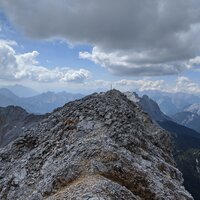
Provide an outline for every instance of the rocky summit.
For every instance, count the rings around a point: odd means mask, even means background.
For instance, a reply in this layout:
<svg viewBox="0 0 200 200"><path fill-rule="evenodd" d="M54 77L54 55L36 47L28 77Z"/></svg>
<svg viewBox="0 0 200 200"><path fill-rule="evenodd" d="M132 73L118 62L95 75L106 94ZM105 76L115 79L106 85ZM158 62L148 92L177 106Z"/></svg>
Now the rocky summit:
<svg viewBox="0 0 200 200"><path fill-rule="evenodd" d="M0 150L0 199L4 200L38 200L42 199L51 200L74 200L78 199L97 200L122 200L192 200L191 195L184 189L182 175L176 167L172 155L172 149L169 134L156 126L142 109L117 90L111 90L109 92L91 95L79 100L67 104L63 107L56 110L36 126L24 131L23 135Z"/></svg>

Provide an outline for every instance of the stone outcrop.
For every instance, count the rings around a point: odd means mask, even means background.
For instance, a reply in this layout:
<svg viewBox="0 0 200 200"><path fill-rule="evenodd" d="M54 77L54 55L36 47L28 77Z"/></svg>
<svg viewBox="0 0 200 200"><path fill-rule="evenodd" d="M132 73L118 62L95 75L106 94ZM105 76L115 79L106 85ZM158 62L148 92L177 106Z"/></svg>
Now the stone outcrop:
<svg viewBox="0 0 200 200"><path fill-rule="evenodd" d="M107 200L111 199L138 200L192 200L191 195L186 191L182 185L183 180L182 175L176 167L172 156L170 139L167 133L155 125L148 116L141 108L131 101L123 94L115 90L106 93L94 94L84 98L67 104L62 108L56 110L47 118L35 127L25 131L24 135L0 150L0 199L11 200L15 199L24 200L24 199L35 200L43 199L50 200L73 199Z"/></svg>

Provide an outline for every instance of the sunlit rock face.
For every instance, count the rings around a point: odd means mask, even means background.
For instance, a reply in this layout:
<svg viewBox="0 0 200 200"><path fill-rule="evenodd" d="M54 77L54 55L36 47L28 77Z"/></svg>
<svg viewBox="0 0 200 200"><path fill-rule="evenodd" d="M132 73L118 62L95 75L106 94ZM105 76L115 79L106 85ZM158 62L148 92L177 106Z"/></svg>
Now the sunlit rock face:
<svg viewBox="0 0 200 200"><path fill-rule="evenodd" d="M94 94L73 102L68 103L62 108L56 110L38 125L24 132L24 136L20 137L2 149L0 149L0 199L12 200L14 199L25 200L23 199L36 200L44 199L53 200L71 199L110 200L114 199L135 200L189 200L193 199L190 194L186 191L182 185L183 180L182 175L175 166L171 151L171 143L168 134L154 124L146 113L142 111L140 107L130 100L123 94L116 90L113 90L106 93Z"/></svg>

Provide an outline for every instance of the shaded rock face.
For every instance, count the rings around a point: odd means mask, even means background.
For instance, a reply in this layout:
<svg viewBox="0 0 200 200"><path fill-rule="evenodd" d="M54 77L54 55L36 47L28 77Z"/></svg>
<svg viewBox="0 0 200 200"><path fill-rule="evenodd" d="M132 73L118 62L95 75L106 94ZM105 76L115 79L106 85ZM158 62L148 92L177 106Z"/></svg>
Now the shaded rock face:
<svg viewBox="0 0 200 200"><path fill-rule="evenodd" d="M163 114L159 107L158 104L146 95L144 95L141 97L138 96L137 93L127 92L125 93L124 93L127 97L127 98L136 103L140 105L144 111L148 113L152 120L153 119L154 121L158 121L173 120L169 118L171 117L166 116L164 113Z"/></svg>
<svg viewBox="0 0 200 200"><path fill-rule="evenodd" d="M23 108L16 106L9 106L4 108L0 107L0 147L2 147L6 145L10 142L14 140L18 137L23 133L24 129L32 127L48 115L43 116L41 115L35 115L27 113Z"/></svg>
<svg viewBox="0 0 200 200"><path fill-rule="evenodd" d="M139 104L142 106L143 110L147 112L150 116L150 117L156 121L160 121L171 120L170 117L167 116L163 113L162 112L159 107L157 103L151 99L146 95L143 95L141 99L140 100Z"/></svg>
<svg viewBox="0 0 200 200"><path fill-rule="evenodd" d="M0 199L17 199L21 200L28 199L32 200L45 199L51 200L72 199L88 199L93 200L100 199L153 200L169 199L174 200L188 200L193 199L190 194L186 191L182 185L183 180L180 172L175 168L175 164L172 157L170 140L168 134L154 125L148 116L135 104L124 95L116 90L113 90L106 93L95 94L67 104L63 108L58 109L36 127L26 131L24 136L19 138L4 148L0 150Z"/></svg>
<svg viewBox="0 0 200 200"><path fill-rule="evenodd" d="M199 189L200 179L200 149L190 149L186 151L184 151L179 153L176 157L177 164L179 168L183 173L183 176L186 181L187 179L187 182L185 182L185 185L192 194L195 199L198 200L200 199Z"/></svg>

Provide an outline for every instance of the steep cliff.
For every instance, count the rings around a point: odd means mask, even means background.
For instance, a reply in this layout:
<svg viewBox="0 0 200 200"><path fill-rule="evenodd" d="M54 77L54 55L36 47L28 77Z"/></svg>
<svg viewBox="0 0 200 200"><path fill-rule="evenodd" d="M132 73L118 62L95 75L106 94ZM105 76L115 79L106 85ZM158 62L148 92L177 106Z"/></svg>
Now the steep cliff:
<svg viewBox="0 0 200 200"><path fill-rule="evenodd" d="M62 108L56 110L49 117L42 121L39 125L24 132L24 135L0 150L0 199L17 199L21 200L28 199L32 200L45 199L51 200L66 199L89 199L93 200L98 199L154 200L170 200L192 200L191 195L186 191L182 185L183 180L182 175L176 167L172 156L170 139L167 133L153 124L150 118L141 109L141 108L131 101L123 94L115 90L106 93L94 94L84 98L67 104Z"/></svg>

